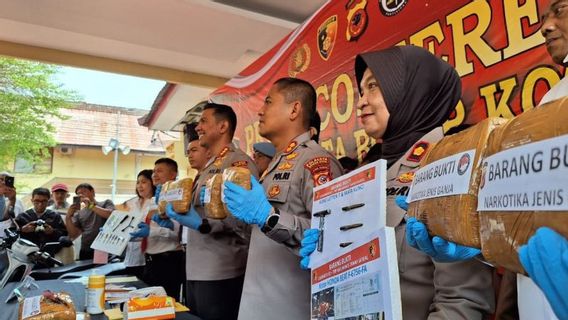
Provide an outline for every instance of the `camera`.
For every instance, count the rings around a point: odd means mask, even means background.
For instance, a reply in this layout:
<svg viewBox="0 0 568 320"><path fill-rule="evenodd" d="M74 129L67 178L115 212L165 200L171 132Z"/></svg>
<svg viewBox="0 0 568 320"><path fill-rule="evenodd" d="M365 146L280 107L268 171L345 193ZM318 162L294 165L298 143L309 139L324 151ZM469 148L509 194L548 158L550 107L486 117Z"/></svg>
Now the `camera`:
<svg viewBox="0 0 568 320"><path fill-rule="evenodd" d="M45 226L46 222L44 220L40 219L38 219L35 223L36 226L35 231L36 232L44 232L45 230Z"/></svg>

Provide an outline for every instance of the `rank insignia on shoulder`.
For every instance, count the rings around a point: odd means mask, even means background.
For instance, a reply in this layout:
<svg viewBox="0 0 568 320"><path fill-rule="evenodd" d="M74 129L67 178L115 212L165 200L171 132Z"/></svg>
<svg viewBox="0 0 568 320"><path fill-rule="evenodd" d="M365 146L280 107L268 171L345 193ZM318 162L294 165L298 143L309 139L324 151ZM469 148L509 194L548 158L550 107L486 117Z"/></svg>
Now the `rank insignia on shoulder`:
<svg viewBox="0 0 568 320"><path fill-rule="evenodd" d="M287 147L284 152L287 153L289 153L293 151L298 145L298 143L294 140L295 141L291 141Z"/></svg>
<svg viewBox="0 0 568 320"><path fill-rule="evenodd" d="M426 153L426 152L429 147L429 143L425 141L421 141L417 143L416 143L407 158L407 161L416 162L420 162L422 158Z"/></svg>
<svg viewBox="0 0 568 320"><path fill-rule="evenodd" d="M268 191L268 195L270 198L274 198L275 197L279 194L280 194L280 186L278 185L272 185Z"/></svg>
<svg viewBox="0 0 568 320"><path fill-rule="evenodd" d="M241 167L245 168L248 167L248 161L244 160L239 160L241 161L236 161L231 164L232 167Z"/></svg>
<svg viewBox="0 0 568 320"><path fill-rule="evenodd" d="M219 154L217 158L223 158L227 153L229 151L229 147L224 147L226 148L223 148L221 152Z"/></svg>
<svg viewBox="0 0 568 320"><path fill-rule="evenodd" d="M290 163L286 161L284 162L277 167L278 170L291 170L289 169L293 168L293 164Z"/></svg>

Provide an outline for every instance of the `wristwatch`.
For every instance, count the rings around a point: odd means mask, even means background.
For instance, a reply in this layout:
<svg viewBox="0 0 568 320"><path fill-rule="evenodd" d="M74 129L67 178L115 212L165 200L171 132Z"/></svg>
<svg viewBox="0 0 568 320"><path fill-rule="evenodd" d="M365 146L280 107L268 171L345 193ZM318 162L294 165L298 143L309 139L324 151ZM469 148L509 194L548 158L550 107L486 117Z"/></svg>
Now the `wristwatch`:
<svg viewBox="0 0 568 320"><path fill-rule="evenodd" d="M272 231L276 226L278 223L280 216L280 212L278 208L274 207L273 206L273 211L268 217L266 221L264 226L262 227L261 231L265 233Z"/></svg>

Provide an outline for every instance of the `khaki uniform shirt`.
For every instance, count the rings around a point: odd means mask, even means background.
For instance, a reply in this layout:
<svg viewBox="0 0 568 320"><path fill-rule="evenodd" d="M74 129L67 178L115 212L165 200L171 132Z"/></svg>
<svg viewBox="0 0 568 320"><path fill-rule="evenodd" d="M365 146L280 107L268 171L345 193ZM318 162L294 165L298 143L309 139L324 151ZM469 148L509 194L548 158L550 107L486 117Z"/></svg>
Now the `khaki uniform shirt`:
<svg viewBox="0 0 568 320"><path fill-rule="evenodd" d="M207 281L221 280L234 278L244 275L250 238L250 226L230 215L222 220L208 219L212 231L207 234L203 234L196 230L188 228L188 240L186 254L186 275L188 280ZM251 158L230 143L220 153L209 161L201 172L194 186L192 205L202 218L206 218L204 205L200 201L200 189L206 185L207 180L215 174L222 173L224 169L233 166L247 167L253 176L258 177L258 172Z"/></svg>
<svg viewBox="0 0 568 320"><path fill-rule="evenodd" d="M275 155L262 177L261 181L271 205L280 210L280 218L275 227L265 234L257 226L253 227L244 285L239 312L239 319L246 320L269 319L308 319L310 315L310 271L300 269L299 249L304 230L310 228L311 218L313 187L324 183L341 175L342 171L341 166L334 156L311 139L307 131L291 142L286 150Z"/></svg>
<svg viewBox="0 0 568 320"><path fill-rule="evenodd" d="M424 136L402 157L387 170L387 226L395 227L402 301L403 319L408 320L439 319L482 319L493 311L494 305L494 293L492 283L492 268L474 259L465 262L445 263L434 262L430 257L408 245L405 238L406 224L404 218L405 212L395 204L396 195L407 195L415 172L419 168L420 159L432 145L443 137L442 127L433 130Z"/></svg>

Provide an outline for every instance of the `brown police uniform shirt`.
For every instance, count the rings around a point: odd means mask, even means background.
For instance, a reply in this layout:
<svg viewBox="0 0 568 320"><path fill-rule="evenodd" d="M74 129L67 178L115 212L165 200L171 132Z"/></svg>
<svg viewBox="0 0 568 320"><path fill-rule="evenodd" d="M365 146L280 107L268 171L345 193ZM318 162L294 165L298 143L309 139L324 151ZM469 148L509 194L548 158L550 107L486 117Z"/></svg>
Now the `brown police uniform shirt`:
<svg viewBox="0 0 568 320"><path fill-rule="evenodd" d="M420 161L429 148L443 137L442 127L438 127L421 138L396 162L387 171L387 226L395 227L396 235L403 315L404 320L441 319L482 319L494 309L494 296L492 284L492 268L476 260L451 263L436 263L428 256L408 245L405 238L406 224L404 219L405 211L399 208L395 203L396 195L407 195L415 172L419 167Z"/></svg>
<svg viewBox="0 0 568 320"><path fill-rule="evenodd" d="M268 199L272 206L280 210L280 219L271 231L264 233L257 226L253 227L243 291L239 313L239 319L253 320L260 319L307 319L310 314L310 272L300 268L300 259L298 253L304 230L310 228L311 218L313 187L324 183L341 175L342 169L336 158L310 138L309 131L293 140L284 151L276 154L261 180Z"/></svg>
<svg viewBox="0 0 568 320"><path fill-rule="evenodd" d="M186 258L186 275L188 280L208 281L221 280L234 278L244 275L250 238L250 226L249 226L230 215L222 220L208 219L212 231L206 235L188 227L188 238ZM200 189L206 185L207 180L215 174L222 173L224 169L233 166L247 167L255 177L258 177L258 171L251 158L232 144L228 144L217 156L211 158L199 175L194 187L192 204L202 218L206 218L205 208L200 201Z"/></svg>

